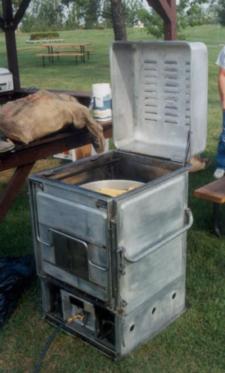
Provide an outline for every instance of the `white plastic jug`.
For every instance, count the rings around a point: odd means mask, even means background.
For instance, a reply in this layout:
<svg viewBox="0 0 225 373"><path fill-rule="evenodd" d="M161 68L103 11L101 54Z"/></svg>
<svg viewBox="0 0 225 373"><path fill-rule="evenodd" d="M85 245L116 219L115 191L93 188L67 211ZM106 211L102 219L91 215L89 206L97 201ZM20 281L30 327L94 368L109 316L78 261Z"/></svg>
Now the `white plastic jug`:
<svg viewBox="0 0 225 373"><path fill-rule="evenodd" d="M100 83L96 84L92 84L92 105L93 115L96 120L101 122L110 121L112 118L112 99L111 88L109 83Z"/></svg>

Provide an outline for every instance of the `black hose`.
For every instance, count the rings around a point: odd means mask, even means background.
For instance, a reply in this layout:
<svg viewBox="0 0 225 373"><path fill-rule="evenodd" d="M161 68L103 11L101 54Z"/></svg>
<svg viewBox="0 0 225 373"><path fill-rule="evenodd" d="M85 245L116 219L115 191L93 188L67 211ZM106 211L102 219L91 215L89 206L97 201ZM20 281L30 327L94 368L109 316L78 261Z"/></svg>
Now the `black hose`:
<svg viewBox="0 0 225 373"><path fill-rule="evenodd" d="M33 373L40 373L41 369L41 366L51 345L52 343L60 332L61 330L60 325L58 328L54 329L53 333L49 335L41 352L33 370Z"/></svg>

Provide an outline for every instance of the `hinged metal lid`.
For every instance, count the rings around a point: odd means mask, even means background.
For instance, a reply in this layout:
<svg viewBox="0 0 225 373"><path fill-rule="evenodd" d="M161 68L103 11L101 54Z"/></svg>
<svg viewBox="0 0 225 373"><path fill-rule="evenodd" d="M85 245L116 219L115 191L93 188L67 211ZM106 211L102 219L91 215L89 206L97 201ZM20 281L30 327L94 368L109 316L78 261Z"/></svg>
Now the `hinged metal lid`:
<svg viewBox="0 0 225 373"><path fill-rule="evenodd" d="M184 162L193 155L201 152L205 149L207 132L207 108L208 86L208 66L207 47L201 43L192 43L180 41L168 42L115 42L112 47L111 54L111 73L113 108L113 136L116 147L125 150L169 159L180 162Z"/></svg>

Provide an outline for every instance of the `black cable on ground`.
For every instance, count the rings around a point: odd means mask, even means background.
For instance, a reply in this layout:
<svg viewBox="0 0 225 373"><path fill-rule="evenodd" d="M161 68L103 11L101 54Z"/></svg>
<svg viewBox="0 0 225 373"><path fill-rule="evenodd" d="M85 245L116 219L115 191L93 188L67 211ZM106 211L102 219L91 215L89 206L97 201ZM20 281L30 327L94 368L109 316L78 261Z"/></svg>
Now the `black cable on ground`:
<svg viewBox="0 0 225 373"><path fill-rule="evenodd" d="M33 373L40 373L42 364L50 347L52 343L60 332L61 330L60 326L54 330L52 334L50 334L41 352L33 370Z"/></svg>

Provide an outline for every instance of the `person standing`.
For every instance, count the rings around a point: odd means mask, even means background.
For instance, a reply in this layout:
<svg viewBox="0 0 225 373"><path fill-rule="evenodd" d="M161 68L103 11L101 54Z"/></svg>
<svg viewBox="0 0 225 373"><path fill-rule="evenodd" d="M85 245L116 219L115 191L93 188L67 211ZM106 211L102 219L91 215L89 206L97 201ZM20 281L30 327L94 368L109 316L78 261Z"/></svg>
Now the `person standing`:
<svg viewBox="0 0 225 373"><path fill-rule="evenodd" d="M217 151L216 159L217 167L214 173L214 177L218 179L224 176L225 174L225 47L223 47L218 56L216 63L219 67L218 80L218 87L220 96L222 111L222 131L220 135L219 140Z"/></svg>

